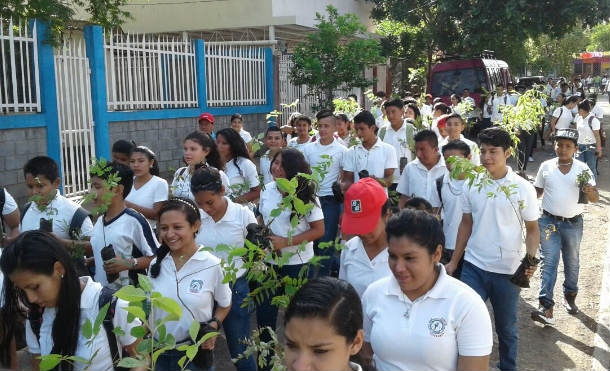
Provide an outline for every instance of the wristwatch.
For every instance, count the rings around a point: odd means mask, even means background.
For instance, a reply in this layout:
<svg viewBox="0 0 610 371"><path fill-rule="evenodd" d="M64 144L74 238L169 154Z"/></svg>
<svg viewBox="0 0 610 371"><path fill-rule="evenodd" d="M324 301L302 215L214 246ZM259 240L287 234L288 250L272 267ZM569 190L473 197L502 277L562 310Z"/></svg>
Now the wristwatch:
<svg viewBox="0 0 610 371"><path fill-rule="evenodd" d="M213 322L215 322L217 326L217 330L220 330L222 326L222 322L218 319L215 317L213 317L206 323L211 324Z"/></svg>

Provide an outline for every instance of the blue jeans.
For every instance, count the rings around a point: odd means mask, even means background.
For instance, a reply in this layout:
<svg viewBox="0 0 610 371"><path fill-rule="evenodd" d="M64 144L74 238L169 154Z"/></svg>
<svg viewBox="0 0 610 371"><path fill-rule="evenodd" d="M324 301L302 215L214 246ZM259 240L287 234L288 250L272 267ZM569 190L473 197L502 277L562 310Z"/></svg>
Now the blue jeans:
<svg viewBox="0 0 610 371"><path fill-rule="evenodd" d="M182 369L178 366L178 361L186 354L185 351L179 351L175 349L163 352L158 358L155 365L155 371L174 371ZM193 371L209 371L213 370L213 366L210 370L203 370L199 368L193 363L189 362L186 368Z"/></svg>
<svg viewBox="0 0 610 371"><path fill-rule="evenodd" d="M542 263L541 266L541 287L539 295L539 300L544 306L548 308L554 305L553 296L553 292L556 281L560 254L563 258L565 279L563 285L564 293L578 293L579 259L579 248L583 233L583 220L582 216L577 217L574 222L559 221L547 215L543 214L538 220L540 232L540 240L541 246L540 251ZM555 232L551 231L554 224Z"/></svg>
<svg viewBox="0 0 610 371"><path fill-rule="evenodd" d="M499 361L497 367L503 371L510 371L517 370L518 338L517 316L518 312L519 293L520 291L517 286L510 282L511 275L495 273L486 271L479 268L465 260L461 274L461 280L477 292L484 301L490 300L493 308L496 332L498 336L499 344Z"/></svg>
<svg viewBox="0 0 610 371"><path fill-rule="evenodd" d="M595 179L597 183L597 164L596 145L586 145L578 144L578 160L586 163L591 170L594 175Z"/></svg>
<svg viewBox="0 0 610 371"><path fill-rule="evenodd" d="M250 312L248 307L241 307L244 300L249 295L249 284L245 275L236 280L235 284L231 286L232 294L232 303L230 311L228 315L223 322L224 329L230 354L232 358L236 358L246 350L246 346L245 341L250 337ZM237 371L256 371L256 365L254 356L244 359L240 359L236 364Z"/></svg>
<svg viewBox="0 0 610 371"><path fill-rule="evenodd" d="M325 231L323 237L313 243L316 256L322 256L329 257L328 259L322 260L318 270L318 276L322 277L330 275L332 265L338 265L338 259L334 245L323 248L318 248L318 244L328 242L335 241L337 234L340 215L340 204L335 200L334 196L323 196L319 198L324 217L324 225Z"/></svg>
<svg viewBox="0 0 610 371"><path fill-rule="evenodd" d="M256 310L257 323L259 328L270 327L275 331L276 330L276 326L278 311L278 306L270 304L274 296L283 295L284 291L278 291L274 293L270 293L269 297L266 297L261 303L257 305ZM304 265L305 264L299 264L297 265L285 265L281 267L274 266L278 276L278 280L284 277L298 278L299 272ZM265 330L260 337L261 341L267 342L271 341L271 337ZM272 368L269 364L272 354L267 357L267 367L259 368L261 370L269 370ZM311 278L313 272L311 268L304 275L305 278Z"/></svg>

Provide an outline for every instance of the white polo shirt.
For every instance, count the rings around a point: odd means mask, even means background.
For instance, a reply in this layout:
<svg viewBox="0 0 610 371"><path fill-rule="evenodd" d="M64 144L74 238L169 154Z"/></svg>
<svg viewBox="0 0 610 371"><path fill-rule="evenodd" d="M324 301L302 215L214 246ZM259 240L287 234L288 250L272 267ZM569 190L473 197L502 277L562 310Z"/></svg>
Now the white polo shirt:
<svg viewBox="0 0 610 371"><path fill-rule="evenodd" d="M591 171L586 164L574 158L570 171L565 175L558 169L558 158L553 158L542 163L538 171L534 185L535 187L544 189L542 201L542 209L554 215L569 218L582 214L584 211L584 205L578 203L579 193L579 188L576 180L579 174L583 171L589 172L591 179L588 183L595 187L595 180Z"/></svg>
<svg viewBox="0 0 610 371"><path fill-rule="evenodd" d="M239 190L238 185L246 185L248 190L240 194L247 193L252 188L259 186L260 184L256 167L252 161L243 157L239 157L236 161L238 166L236 166L233 159L227 162L225 166L226 174L230 184L234 191Z"/></svg>
<svg viewBox="0 0 610 371"><path fill-rule="evenodd" d="M195 198L191 191L191 182L192 174L190 174L188 167L182 167L176 171L170 188L171 190L171 195L174 197L179 197L186 198L190 199L194 201ZM231 194L230 181L226 174L223 170L218 169L221 177L222 184L225 188L225 194Z"/></svg>
<svg viewBox="0 0 610 371"><path fill-rule="evenodd" d="M595 103L597 104L591 109L591 114L593 114L598 120L602 120L604 115L604 111L603 109L599 103Z"/></svg>
<svg viewBox="0 0 610 371"><path fill-rule="evenodd" d="M114 369L106 331L102 327L97 336L93 337L92 343L88 345L89 340L84 337L80 330L74 355L89 360L97 352L96 356L90 366L75 361L75 370L91 369L103 371ZM29 353L34 354L47 355L51 353L54 344L52 336L53 323L56 316L56 307L44 308L38 340L28 320L26 324L26 339ZM99 312L99 298L102 288L101 284L93 281L90 277L80 277L80 281L86 284L81 293L80 306L80 329L88 319L93 325ZM123 309L130 304L121 299L117 299L113 321L113 328L121 327L124 334L115 336L122 346L128 346L134 343L137 339L131 335L131 329L141 325L141 321L136 318L131 323L127 321L128 313Z"/></svg>
<svg viewBox="0 0 610 371"><path fill-rule="evenodd" d="M440 207L440 202L436 188L436 179L445 174L447 171L444 161L443 156L439 154L439 161L429 170L417 159L407 164L396 189L398 193L408 197L422 197L431 203L432 207Z"/></svg>
<svg viewBox="0 0 610 371"><path fill-rule="evenodd" d="M583 119L579 114L576 119L576 126L579 135L578 140L578 144L591 145L596 145L596 139L594 134L594 130L600 130L601 125L599 120L591 113ZM591 118L591 125L589 125L589 121Z"/></svg>
<svg viewBox="0 0 610 371"><path fill-rule="evenodd" d="M1 211L3 216L4 215L8 215L12 213L19 208L15 200L9 192L5 189L3 189L5 199L3 207Z"/></svg>
<svg viewBox="0 0 610 371"><path fill-rule="evenodd" d="M493 122L498 121L502 119L502 115L500 111L500 107L507 105L512 105L512 101L510 97L505 92L503 96L498 97L495 93L490 101L490 105L492 106L491 121ZM484 112L487 112L486 107Z"/></svg>
<svg viewBox="0 0 610 371"><path fill-rule="evenodd" d="M168 200L169 194L169 188L166 180L157 176L154 176L137 190L134 185L133 187L125 200L142 207L153 209L155 203ZM156 226L156 220L147 219L152 227ZM134 183L135 185L135 177L134 179Z"/></svg>
<svg viewBox="0 0 610 371"><path fill-rule="evenodd" d="M435 284L428 292L414 301L410 300L402 291L393 275L381 279L370 285L362 297L363 306L365 341L371 344L374 354L373 360L377 369L381 371L412 370L457 370L458 356L486 356L491 353L493 344L492 328L488 310L478 294L464 283L446 274L444 266L438 264L439 275Z"/></svg>
<svg viewBox="0 0 610 371"><path fill-rule="evenodd" d="M250 133L246 131L242 128L239 132L240 137L243 139L246 144L248 144L252 139L252 137Z"/></svg>
<svg viewBox="0 0 610 371"><path fill-rule="evenodd" d="M507 175L503 178L492 181L492 184L484 184L480 191L475 185L471 186L465 181L462 196L462 213L472 214L473 222L472 233L467 243L465 255L465 260L486 271L503 274L513 274L519 265L523 254L523 248L522 227L519 221L536 221L539 216L539 211L536 192L533 185L515 173L508 167ZM509 200L504 192L497 189L501 186L509 187L515 185ZM489 197L489 192L494 193L495 197Z"/></svg>
<svg viewBox="0 0 610 371"><path fill-rule="evenodd" d="M477 166L481 164L480 161L480 150L476 142L470 140L465 138L463 134L460 134L460 140L467 144L469 146L470 150L471 157L470 161L473 165ZM439 142L439 152L443 153L442 152L442 147L449 143L449 137L445 137L442 141Z"/></svg>
<svg viewBox="0 0 610 371"><path fill-rule="evenodd" d="M380 252L371 260L368 256L365 250L361 239L357 235L346 242L346 248L341 251L339 278L348 282L355 288L359 296L361 297L370 284L380 279L388 276L392 274L388 264L388 252L387 247Z"/></svg>
<svg viewBox="0 0 610 371"><path fill-rule="evenodd" d="M395 148L378 138L375 144L368 150L360 143L350 148L348 152L344 155L343 170L354 173L354 183L359 180L358 172L362 170L368 170L370 176L373 176L379 179L383 179L384 175L385 169L398 169L398 162Z"/></svg>
<svg viewBox="0 0 610 371"><path fill-rule="evenodd" d="M305 146L309 144L310 143L312 143L315 138L315 136L310 136L310 138L304 143L299 143L298 141L298 137L294 137L289 140L287 144L287 147L291 148L295 148L302 152Z"/></svg>
<svg viewBox="0 0 610 371"><path fill-rule="evenodd" d="M398 162L399 163L401 158L407 158L408 163L413 160L413 154L409 147L407 136L407 125L412 125L407 122L403 122L402 126L398 130L394 130L391 124L388 124L384 127L386 128L384 137L383 142L388 144L392 146L395 150ZM396 167L394 174L394 183L398 183L398 179L400 178L400 168ZM416 132L415 128L413 128L412 133Z"/></svg>
<svg viewBox="0 0 610 371"><path fill-rule="evenodd" d="M228 283L223 283L224 276L221 266L220 259L208 252L200 249L177 271L174 261L170 253L162 260L159 275L155 278L151 278L154 291L158 292L164 297L171 298L182 306L182 317L177 321L166 322L166 332L174 336L177 344L190 340L189 329L193 321L206 322L212 319L215 302L221 307L228 307L231 303L232 294ZM155 321L165 317L167 313L161 310L155 310L154 315ZM151 264L155 264L156 257Z"/></svg>
<svg viewBox="0 0 610 371"><path fill-rule="evenodd" d="M558 119L555 125L555 129L562 129L569 128L571 123L573 120L573 116L571 110L564 106L556 108L553 112L552 116Z"/></svg>
<svg viewBox="0 0 610 371"><path fill-rule="evenodd" d="M269 183L274 181L274 179L271 172L271 162L272 158L270 157L270 153L268 150L264 155L260 157L260 162L259 164L260 168L260 172L259 172L263 177L263 182L265 185Z"/></svg>
<svg viewBox="0 0 610 371"><path fill-rule="evenodd" d="M215 249L220 245L225 245L234 248L239 248L244 247L244 241L247 234L246 228L249 223L258 223L253 213L248 207L234 203L227 197L223 197L227 203L227 209L223 217L217 222L210 216L202 211L201 226L195 240L198 245ZM237 276L239 279L246 271L240 268L243 266L243 259L234 258L232 265L238 269ZM229 251L213 251L214 256L223 259L226 264L229 255Z"/></svg>
<svg viewBox="0 0 610 371"><path fill-rule="evenodd" d="M319 186L318 195L320 197L333 195L332 188L333 183L338 179L343 165L343 159L345 154L348 150L345 146L339 143L338 139L334 139L329 145L323 145L318 141L309 144L304 148L303 152L306 159L312 168L318 166L323 163L329 162L329 165L326 170L326 173ZM325 158L321 157L323 156L328 156Z"/></svg>
<svg viewBox="0 0 610 371"><path fill-rule="evenodd" d="M95 280L105 286L107 285L117 289L129 284L128 271L123 271L119 273L119 278L111 284L108 284L105 272L103 268L103 261L101 255L101 250L111 243L117 255L129 259L134 255L134 249L137 249L142 256L153 256L156 252L159 245L150 225L143 215L132 209L126 208L123 212L113 219L105 223L103 214L97 219L90 242L92 247L95 264Z"/></svg>
<svg viewBox="0 0 610 371"><path fill-rule="evenodd" d="M442 206L443 204L441 215L443 222L443 230L445 238L445 249L451 250L455 250L456 239L459 226L463 215L462 208L462 194L465 180L457 180L450 177L449 173L446 173L443 177L443 181L441 190L442 198Z"/></svg>
<svg viewBox="0 0 610 371"><path fill-rule="evenodd" d="M290 221L291 217L291 210L283 210L277 218L271 217L271 212L279 207L283 197L274 182L266 185L265 190L261 192L259 207L259 211L263 217L265 225L269 224L273 220L270 225L270 229L275 236L288 237L288 232L292 229ZM305 245L304 251L299 251L299 245L288 246L281 249L282 254L292 253L293 255L288 260L287 265L293 265L304 264L310 261L314 256L312 240ZM318 200L316 196L315 205L313 208L305 217L300 219L299 222L292 232L293 237L310 229L310 223L324 219L323 213Z"/></svg>
<svg viewBox="0 0 610 371"><path fill-rule="evenodd" d="M39 230L41 218L53 220L53 231L59 238L66 239L70 239L69 233L70 225L75 212L81 206L61 195L58 189L54 198L48 205L45 211L41 211L33 201L30 206L23 216L21 223L20 232L35 230ZM85 218L80 229L80 236L85 237L92 237L93 224L90 218Z"/></svg>

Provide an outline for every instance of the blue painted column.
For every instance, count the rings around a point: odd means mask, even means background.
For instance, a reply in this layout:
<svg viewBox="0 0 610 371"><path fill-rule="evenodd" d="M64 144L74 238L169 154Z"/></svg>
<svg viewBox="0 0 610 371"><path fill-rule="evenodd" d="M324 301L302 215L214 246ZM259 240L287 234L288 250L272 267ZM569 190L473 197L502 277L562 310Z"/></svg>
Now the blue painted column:
<svg viewBox="0 0 610 371"><path fill-rule="evenodd" d="M58 118L57 98L55 72L54 56L53 47L46 42L50 31L46 23L34 20L29 23L32 30L35 22L36 26L38 55L41 108L46 126L46 135L47 155L53 159L58 165L60 177L63 173L62 168L61 154L60 133Z"/></svg>
<svg viewBox="0 0 610 371"><path fill-rule="evenodd" d="M86 45L86 49L91 71L90 80L91 80L92 110L94 123L95 155L98 158L110 159L110 144L108 122L107 104L105 66L104 57L104 37L102 27L93 25L84 27L84 34Z"/></svg>
<svg viewBox="0 0 610 371"><path fill-rule="evenodd" d="M195 42L195 49L196 71L196 79L198 99L198 103L200 112L204 112L208 110L207 103L206 68L205 57L205 49L203 40L197 39Z"/></svg>
<svg viewBox="0 0 610 371"><path fill-rule="evenodd" d="M265 48L265 59L266 81L267 105L269 108L270 113L274 108L274 71L273 56L273 52L271 48Z"/></svg>

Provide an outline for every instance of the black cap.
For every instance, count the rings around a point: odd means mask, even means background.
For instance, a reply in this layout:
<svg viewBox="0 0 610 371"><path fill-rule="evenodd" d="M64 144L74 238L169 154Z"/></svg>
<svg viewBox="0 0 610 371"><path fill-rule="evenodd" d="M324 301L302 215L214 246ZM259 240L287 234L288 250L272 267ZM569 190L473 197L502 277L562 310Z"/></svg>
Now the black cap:
<svg viewBox="0 0 610 371"><path fill-rule="evenodd" d="M555 138L557 139L559 138L570 139L577 143L578 139L578 131L575 129L568 128L565 128L561 129L557 129L555 134Z"/></svg>

